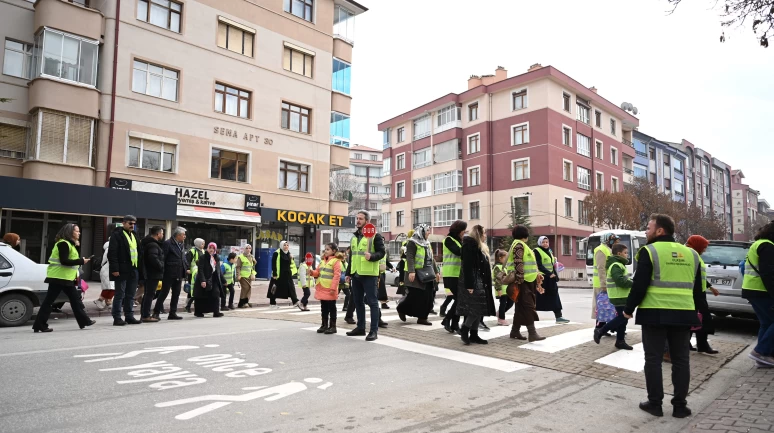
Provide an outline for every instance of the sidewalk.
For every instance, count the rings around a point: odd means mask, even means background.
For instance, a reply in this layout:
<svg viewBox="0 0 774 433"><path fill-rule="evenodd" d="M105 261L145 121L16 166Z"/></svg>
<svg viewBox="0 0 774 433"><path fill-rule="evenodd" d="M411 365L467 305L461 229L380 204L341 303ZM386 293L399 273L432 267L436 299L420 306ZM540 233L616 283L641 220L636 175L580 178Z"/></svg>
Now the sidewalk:
<svg viewBox="0 0 774 433"><path fill-rule="evenodd" d="M559 281L557 286L561 289L592 289L592 285L585 280L569 280L567 281Z"/></svg>
<svg viewBox="0 0 774 433"><path fill-rule="evenodd" d="M722 395L696 416L697 417L691 422L691 433L715 433L736 432L759 433L774 431L774 368L764 369L753 367L739 377L737 382Z"/></svg>

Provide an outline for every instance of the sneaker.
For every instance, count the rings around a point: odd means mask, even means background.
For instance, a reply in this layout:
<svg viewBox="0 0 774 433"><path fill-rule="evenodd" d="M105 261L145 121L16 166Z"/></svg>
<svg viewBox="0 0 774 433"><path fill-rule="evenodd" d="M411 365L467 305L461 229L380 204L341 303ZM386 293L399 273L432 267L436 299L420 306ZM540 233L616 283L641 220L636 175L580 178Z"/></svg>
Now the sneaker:
<svg viewBox="0 0 774 433"><path fill-rule="evenodd" d="M510 325L508 321L504 319L500 319L498 318L497 322L499 326L508 326Z"/></svg>
<svg viewBox="0 0 774 433"><path fill-rule="evenodd" d="M559 324L569 324L570 322L571 321L562 317L560 317L556 319L556 323Z"/></svg>
<svg viewBox="0 0 774 433"><path fill-rule="evenodd" d="M103 310L108 307L104 299L98 299L94 301L93 301L96 306L99 310Z"/></svg>
<svg viewBox="0 0 774 433"><path fill-rule="evenodd" d="M673 409L673 413L672 416L676 418L685 418L691 415L693 413L692 412L689 408L685 406L679 407L675 406Z"/></svg>
<svg viewBox="0 0 774 433"><path fill-rule="evenodd" d="M381 308L384 309L390 309L389 305L387 304L389 303L382 303Z"/></svg>
<svg viewBox="0 0 774 433"><path fill-rule="evenodd" d="M124 326L127 324L123 319L119 318L114 318L114 321L113 326Z"/></svg>
<svg viewBox="0 0 774 433"><path fill-rule="evenodd" d="M301 311L305 311L305 307L299 302L297 302L293 305L296 307Z"/></svg>
<svg viewBox="0 0 774 433"><path fill-rule="evenodd" d="M135 301L133 305L135 307L133 308L137 308L140 307L139 303Z"/></svg>
<svg viewBox="0 0 774 433"><path fill-rule="evenodd" d="M633 347L629 345L624 341L618 341L614 344L617 349L626 350L633 350Z"/></svg>
<svg viewBox="0 0 774 433"><path fill-rule="evenodd" d="M748 355L748 357L754 360L759 363L765 364L769 366L774 366L774 357L763 355L762 355L754 350L752 350Z"/></svg>
<svg viewBox="0 0 774 433"><path fill-rule="evenodd" d="M639 403L639 408L644 411L654 416L661 417L663 416L663 410L661 405L656 405L648 401Z"/></svg>
<svg viewBox="0 0 774 433"><path fill-rule="evenodd" d="M773 366L766 364L756 360L755 362L757 368L767 369L768 368L773 368Z"/></svg>

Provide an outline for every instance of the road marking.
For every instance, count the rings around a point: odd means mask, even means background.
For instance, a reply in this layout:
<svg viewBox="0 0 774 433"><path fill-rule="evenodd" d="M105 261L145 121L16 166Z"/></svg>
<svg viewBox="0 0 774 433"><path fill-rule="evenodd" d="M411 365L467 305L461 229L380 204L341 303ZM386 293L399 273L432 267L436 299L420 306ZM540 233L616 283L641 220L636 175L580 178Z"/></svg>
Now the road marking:
<svg viewBox="0 0 774 433"><path fill-rule="evenodd" d="M644 363L645 365L643 343L633 345L633 350L618 350L615 352L602 358L595 360L595 362L610 366L635 372L640 372L644 370Z"/></svg>
<svg viewBox="0 0 774 433"><path fill-rule="evenodd" d="M519 348L551 353L555 353L593 340L593 328L588 328L569 332L548 338L544 340L530 343L519 346Z"/></svg>
<svg viewBox="0 0 774 433"><path fill-rule="evenodd" d="M368 344L376 344L406 351L435 357L463 363L492 369L509 373L530 368L531 366L515 362L469 353L436 347L383 336ZM317 328L302 328L306 330L315 332ZM354 341L366 342L362 338L351 339ZM347 337L343 334L335 334L340 336Z"/></svg>
<svg viewBox="0 0 774 433"><path fill-rule="evenodd" d="M181 340L195 338L202 338L246 334L271 331L276 331L276 328L267 328L265 329L253 330L237 332L221 333L193 335L155 339L150 339L101 344L96 345L82 346L52 349L0 354L0 358L5 357L50 353L106 347L122 346L132 344L145 344L155 342Z"/></svg>
<svg viewBox="0 0 774 433"><path fill-rule="evenodd" d="M286 307L288 308L284 308L274 309L270 311L263 311L262 314L274 314L287 313L300 312L297 307Z"/></svg>
<svg viewBox="0 0 774 433"><path fill-rule="evenodd" d="M435 320L429 320L433 324L432 326L416 324L416 323L409 325L404 325L403 327L416 330L423 331L431 331L436 330L443 329L442 322L444 318L439 318ZM415 318L411 318L411 320L415 320ZM407 319L408 321L408 316Z"/></svg>

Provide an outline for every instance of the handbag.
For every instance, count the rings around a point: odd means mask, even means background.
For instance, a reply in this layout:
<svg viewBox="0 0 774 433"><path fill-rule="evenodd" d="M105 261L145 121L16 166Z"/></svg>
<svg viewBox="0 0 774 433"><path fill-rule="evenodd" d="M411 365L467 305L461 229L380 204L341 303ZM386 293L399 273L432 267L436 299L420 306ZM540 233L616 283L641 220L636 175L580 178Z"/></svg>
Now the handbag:
<svg viewBox="0 0 774 433"><path fill-rule="evenodd" d="M506 290L506 294L509 298L515 302L517 302L520 290L518 286L515 282L513 282L509 284Z"/></svg>
<svg viewBox="0 0 774 433"><path fill-rule="evenodd" d="M434 269L431 267L425 268L415 270L416 276L419 281L423 283L428 283L433 281L437 278Z"/></svg>
<svg viewBox="0 0 774 433"><path fill-rule="evenodd" d="M187 294L189 294L191 290L191 284L187 282L186 282L183 287L184 292Z"/></svg>

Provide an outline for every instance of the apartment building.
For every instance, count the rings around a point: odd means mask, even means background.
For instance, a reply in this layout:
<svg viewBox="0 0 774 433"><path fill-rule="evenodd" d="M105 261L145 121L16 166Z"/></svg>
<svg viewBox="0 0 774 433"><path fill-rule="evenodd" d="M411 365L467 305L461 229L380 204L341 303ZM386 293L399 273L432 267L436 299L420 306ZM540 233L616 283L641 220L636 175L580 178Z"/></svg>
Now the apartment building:
<svg viewBox="0 0 774 433"><path fill-rule="evenodd" d="M760 192L752 188L743 182L745 177L742 170L733 170L731 174L732 205L733 207L733 240L746 241L751 241L754 237L754 228L760 217L768 219L766 212L760 213L761 208L766 209L767 205L766 201L759 198ZM762 206L761 199L766 205Z"/></svg>
<svg viewBox="0 0 774 433"><path fill-rule="evenodd" d="M686 202L686 170L688 157L684 152L669 144L658 140L639 131L633 131L635 153L634 176L648 179L650 183L657 186L659 192L670 195L675 201Z"/></svg>
<svg viewBox="0 0 774 433"><path fill-rule="evenodd" d="M509 78L506 70L499 66L494 75L472 76L468 81L468 89L461 93L451 93L379 124L378 129L384 133L384 162L383 185L391 187L390 203L383 208L382 232L388 240L402 239L415 224L426 223L432 227L431 239L438 254L449 226L455 219L464 219L471 225L480 224L488 229L495 246L501 237L509 235L509 215L513 209L522 209L529 214L534 235L548 235L560 261L568 268L583 268L585 257L576 242L596 230L588 221L583 201L592 190L619 190L623 187L624 161L631 165L635 154L632 144L632 131L640 124L636 118L601 96L594 87L587 87L553 67L535 64L525 73Z"/></svg>
<svg viewBox="0 0 774 433"><path fill-rule="evenodd" d="M25 254L37 261L45 261L53 244L53 232L64 220L82 222L91 251L100 252L106 231L122 213L135 213L140 219L140 235L152 225L183 226L189 230L188 243L197 236L227 248L253 244L256 252L266 255L282 240L290 240L293 252L314 249L317 228L352 226L346 202L329 199L330 171L349 168L350 87L355 17L367 9L353 0L36 0L3 0L0 4L0 37L4 44L0 96L14 99L0 106L0 126L3 138L0 144L0 188L12 184L28 200L12 200L3 193L2 231L15 231L27 240ZM259 257L259 277L268 273L265 257ZM78 203L81 209L61 205L65 196Z"/></svg>

